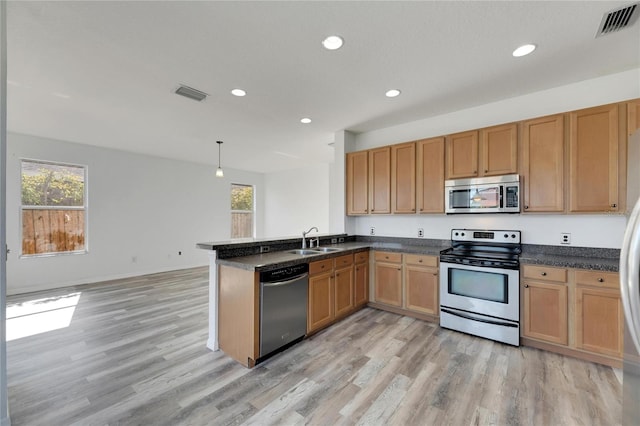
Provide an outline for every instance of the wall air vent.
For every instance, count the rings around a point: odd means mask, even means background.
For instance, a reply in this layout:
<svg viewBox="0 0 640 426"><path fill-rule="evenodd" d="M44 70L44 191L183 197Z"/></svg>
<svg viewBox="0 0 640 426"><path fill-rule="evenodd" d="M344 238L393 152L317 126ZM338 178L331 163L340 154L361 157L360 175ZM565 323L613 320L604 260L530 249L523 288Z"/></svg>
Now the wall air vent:
<svg viewBox="0 0 640 426"><path fill-rule="evenodd" d="M640 11L639 8L640 3L635 3L608 12L604 14L596 35L596 38L602 36L618 31L634 24L638 17Z"/></svg>
<svg viewBox="0 0 640 426"><path fill-rule="evenodd" d="M174 92L177 94L197 101L201 101L205 99L208 95L205 93L196 89L183 85L182 85Z"/></svg>

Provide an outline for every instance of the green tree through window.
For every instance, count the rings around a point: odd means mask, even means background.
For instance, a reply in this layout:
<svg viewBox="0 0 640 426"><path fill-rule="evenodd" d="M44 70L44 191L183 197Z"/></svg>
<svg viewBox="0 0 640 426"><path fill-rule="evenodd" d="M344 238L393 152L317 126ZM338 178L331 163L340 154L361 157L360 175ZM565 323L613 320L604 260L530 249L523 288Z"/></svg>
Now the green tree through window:
<svg viewBox="0 0 640 426"><path fill-rule="evenodd" d="M254 204L254 187L249 185L231 184L231 239L244 238L250 238L254 236L253 230Z"/></svg>

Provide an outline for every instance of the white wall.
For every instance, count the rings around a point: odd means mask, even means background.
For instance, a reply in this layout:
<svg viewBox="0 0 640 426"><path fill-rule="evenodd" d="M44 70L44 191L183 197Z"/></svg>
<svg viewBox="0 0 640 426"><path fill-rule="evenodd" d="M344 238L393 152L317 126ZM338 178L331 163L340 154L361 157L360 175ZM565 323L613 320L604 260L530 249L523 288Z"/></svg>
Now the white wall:
<svg viewBox="0 0 640 426"><path fill-rule="evenodd" d="M322 164L301 169L284 171L265 175L264 185L267 196L264 202L264 237L301 236L302 232L313 226L318 227L320 234L327 234L331 232L329 225L329 191L330 181L328 164Z"/></svg>
<svg viewBox="0 0 640 426"><path fill-rule="evenodd" d="M505 100L468 109L356 135L356 150L360 150L484 127L509 122L626 100L640 97L640 68L630 71L611 75ZM619 215L482 215L465 216L425 215L421 216L368 216L354 218L356 234L368 236L371 225L376 228L376 235L413 237L417 236L417 227L423 227L427 238L450 239L450 229L456 227L479 228L507 228L523 230L523 243L535 244L558 245L561 232L571 232L573 246L620 248L627 218ZM636 160L628 162L631 172L640 166Z"/></svg>
<svg viewBox="0 0 640 426"><path fill-rule="evenodd" d="M264 206L264 178L262 174L226 169L224 179L215 178L215 168L199 164L177 161L72 143L17 134L8 134L7 187L7 241L11 251L7 265L8 294L18 293L177 269L206 265L208 261L207 252L195 248L197 242L228 240L230 236L230 183L256 185L257 237L263 236L264 223L260 220ZM89 252L83 255L20 258L20 158L64 162L86 165L88 169L88 218L87 241Z"/></svg>

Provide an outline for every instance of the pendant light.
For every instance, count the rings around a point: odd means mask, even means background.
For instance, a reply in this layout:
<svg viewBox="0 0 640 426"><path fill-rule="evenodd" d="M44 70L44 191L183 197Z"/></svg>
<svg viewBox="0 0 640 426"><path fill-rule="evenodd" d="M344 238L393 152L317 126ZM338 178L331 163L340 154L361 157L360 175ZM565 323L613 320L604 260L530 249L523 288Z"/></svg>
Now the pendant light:
<svg viewBox="0 0 640 426"><path fill-rule="evenodd" d="M216 144L217 142L219 148L218 167L216 171L216 177L222 178L224 175L223 171L220 165L221 163L221 144L224 142L222 141L216 141Z"/></svg>

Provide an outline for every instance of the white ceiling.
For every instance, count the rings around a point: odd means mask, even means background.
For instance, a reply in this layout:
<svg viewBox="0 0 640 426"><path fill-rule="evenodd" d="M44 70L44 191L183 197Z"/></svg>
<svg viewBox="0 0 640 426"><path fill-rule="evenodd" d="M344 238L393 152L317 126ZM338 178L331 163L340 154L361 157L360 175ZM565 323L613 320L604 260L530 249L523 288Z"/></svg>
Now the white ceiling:
<svg viewBox="0 0 640 426"><path fill-rule="evenodd" d="M216 165L218 160L216 140L222 140L222 166L266 173L332 161L334 132L345 129L362 132L424 118L587 79L640 67L640 24L600 38L594 38L604 13L630 1L509 2L180 2L8 2L8 127L10 131ZM200 103L172 94L181 82L211 95ZM344 48L329 52L320 45L323 37L337 33L345 39ZM523 43L536 43L539 49L525 58L512 58L511 51ZM391 100L383 95L390 88L402 89L402 95ZM240 99L229 93L232 88L244 88L248 95ZM314 122L303 126L299 119L310 116Z"/></svg>

